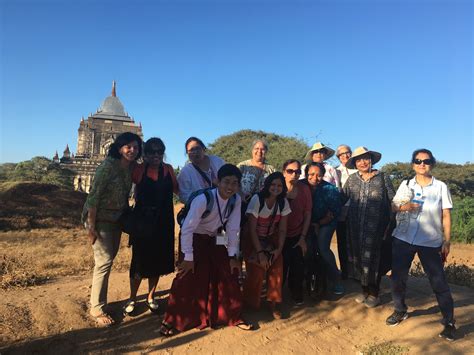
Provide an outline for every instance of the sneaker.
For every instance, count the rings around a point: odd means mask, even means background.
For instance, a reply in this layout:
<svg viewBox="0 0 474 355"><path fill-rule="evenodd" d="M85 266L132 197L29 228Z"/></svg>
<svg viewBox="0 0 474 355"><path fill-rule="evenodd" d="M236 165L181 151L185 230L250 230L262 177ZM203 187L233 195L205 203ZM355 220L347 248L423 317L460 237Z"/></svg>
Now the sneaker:
<svg viewBox="0 0 474 355"><path fill-rule="evenodd" d="M380 304L380 299L381 298L370 295L365 299L364 304L369 308L373 308Z"/></svg>
<svg viewBox="0 0 474 355"><path fill-rule="evenodd" d="M386 320L386 324L390 326L395 326L399 324L408 317L408 313L405 311L394 311Z"/></svg>
<svg viewBox="0 0 474 355"><path fill-rule="evenodd" d="M338 283L334 285L333 293L336 295L340 295L344 294L344 288L342 284Z"/></svg>
<svg viewBox="0 0 474 355"><path fill-rule="evenodd" d="M454 334L456 329L454 325L455 324L449 323L445 325L443 330L440 334L439 332L439 337L444 338L449 341L453 341L454 339Z"/></svg>
<svg viewBox="0 0 474 355"><path fill-rule="evenodd" d="M366 299L368 295L364 293L361 293L355 297L354 300L358 303L360 304L365 302Z"/></svg>

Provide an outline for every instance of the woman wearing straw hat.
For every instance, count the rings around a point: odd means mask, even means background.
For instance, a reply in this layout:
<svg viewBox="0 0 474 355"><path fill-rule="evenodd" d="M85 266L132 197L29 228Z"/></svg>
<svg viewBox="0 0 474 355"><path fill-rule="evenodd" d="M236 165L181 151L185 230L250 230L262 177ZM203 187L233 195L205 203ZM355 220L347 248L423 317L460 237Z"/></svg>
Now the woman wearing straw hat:
<svg viewBox="0 0 474 355"><path fill-rule="evenodd" d="M320 142L316 142L307 153L304 160L323 164L326 170L323 180L328 182L334 185L339 189L341 189L340 179L337 173L336 169L329 164L324 161L328 159L334 155L335 151L327 146L326 146ZM302 166L302 171L304 172L306 168L306 164ZM303 174L299 179L304 179L307 177Z"/></svg>
<svg viewBox="0 0 474 355"><path fill-rule="evenodd" d="M356 302L363 303L370 308L377 306L380 302L379 295L379 289L381 278L390 268L390 264L384 261L390 260L391 251L389 242L388 229L391 218L391 201L395 194L393 186L388 176L377 170L373 169L373 165L381 160L381 154L363 147L358 147L345 165L350 169L356 168L358 172L349 176L343 188L343 195L345 200L350 200L347 222L348 273L350 277L360 280L362 288L362 293L356 297ZM388 258L381 255L386 249Z"/></svg>

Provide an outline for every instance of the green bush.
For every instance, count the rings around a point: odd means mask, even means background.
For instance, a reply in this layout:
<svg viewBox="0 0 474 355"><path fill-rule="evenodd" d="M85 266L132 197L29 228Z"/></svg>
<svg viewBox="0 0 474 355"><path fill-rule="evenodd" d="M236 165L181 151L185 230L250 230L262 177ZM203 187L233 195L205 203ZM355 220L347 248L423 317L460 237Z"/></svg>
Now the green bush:
<svg viewBox="0 0 474 355"><path fill-rule="evenodd" d="M474 242L474 197L466 197L464 198L458 198L453 201L454 206L452 214L452 229L451 233L453 241L465 243L470 243Z"/></svg>

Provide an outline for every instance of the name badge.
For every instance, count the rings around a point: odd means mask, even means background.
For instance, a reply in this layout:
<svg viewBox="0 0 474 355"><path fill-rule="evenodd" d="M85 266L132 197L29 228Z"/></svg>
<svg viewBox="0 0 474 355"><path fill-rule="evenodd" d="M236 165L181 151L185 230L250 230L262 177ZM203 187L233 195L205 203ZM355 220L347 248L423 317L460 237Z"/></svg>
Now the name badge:
<svg viewBox="0 0 474 355"><path fill-rule="evenodd" d="M228 237L226 234L225 230L221 229L222 230L219 230L217 235L216 236L216 245L222 245L227 247L228 243Z"/></svg>

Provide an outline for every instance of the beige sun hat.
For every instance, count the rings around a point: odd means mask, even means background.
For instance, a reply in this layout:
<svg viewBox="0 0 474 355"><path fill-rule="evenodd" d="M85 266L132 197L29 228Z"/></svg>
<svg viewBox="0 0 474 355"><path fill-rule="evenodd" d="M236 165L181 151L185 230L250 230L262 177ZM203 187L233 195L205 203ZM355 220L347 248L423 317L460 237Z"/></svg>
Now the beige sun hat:
<svg viewBox="0 0 474 355"><path fill-rule="evenodd" d="M381 153L374 151L369 150L365 147L361 146L361 147L356 148L353 152L351 157L347 162L345 166L350 169L355 169L355 162L356 158L366 154L370 154L372 164L379 162L382 156Z"/></svg>
<svg viewBox="0 0 474 355"><path fill-rule="evenodd" d="M313 151L318 150L325 149L327 152L325 159L326 160L333 156L335 152L336 151L332 149L327 146L326 146L320 142L315 142L317 143L314 143L310 150L307 153L305 157L306 160L311 160Z"/></svg>

